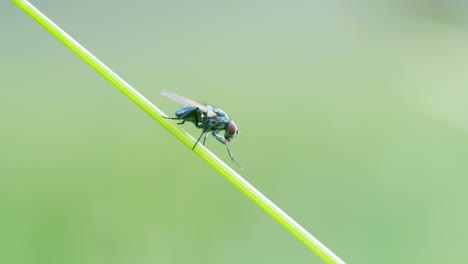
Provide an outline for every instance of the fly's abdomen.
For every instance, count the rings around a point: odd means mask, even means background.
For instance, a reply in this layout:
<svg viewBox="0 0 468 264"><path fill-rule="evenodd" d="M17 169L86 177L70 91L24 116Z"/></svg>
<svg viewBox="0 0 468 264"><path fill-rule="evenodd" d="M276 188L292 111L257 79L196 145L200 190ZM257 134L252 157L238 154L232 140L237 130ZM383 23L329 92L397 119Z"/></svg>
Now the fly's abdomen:
<svg viewBox="0 0 468 264"><path fill-rule="evenodd" d="M199 108L194 106L185 106L181 108L177 110L176 109L175 115L179 118L189 122L192 122L196 124L198 123L200 118L199 119L200 112Z"/></svg>

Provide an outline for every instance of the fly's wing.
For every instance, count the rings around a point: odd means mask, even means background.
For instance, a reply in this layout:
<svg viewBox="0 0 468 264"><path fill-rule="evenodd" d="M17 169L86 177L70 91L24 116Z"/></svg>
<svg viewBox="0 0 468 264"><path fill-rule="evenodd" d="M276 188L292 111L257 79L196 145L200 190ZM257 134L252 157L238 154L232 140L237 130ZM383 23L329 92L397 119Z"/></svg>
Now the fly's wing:
<svg viewBox="0 0 468 264"><path fill-rule="evenodd" d="M207 105L202 103L186 97L167 90L163 90L162 89L161 94L175 101L184 105L187 105L199 107L202 110L207 112L209 117L210 116L216 116L216 114L211 107L207 106Z"/></svg>

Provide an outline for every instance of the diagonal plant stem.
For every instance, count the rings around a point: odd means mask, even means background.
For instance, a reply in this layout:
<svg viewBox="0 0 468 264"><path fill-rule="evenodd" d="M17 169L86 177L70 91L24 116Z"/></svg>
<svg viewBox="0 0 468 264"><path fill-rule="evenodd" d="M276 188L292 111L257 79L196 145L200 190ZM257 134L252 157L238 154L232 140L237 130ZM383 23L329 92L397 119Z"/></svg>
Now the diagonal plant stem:
<svg viewBox="0 0 468 264"><path fill-rule="evenodd" d="M135 89L120 77L64 31L26 0L12 0L15 4L49 32L108 81L116 88L167 130L187 147L191 149L195 140L189 134L171 122L161 117L164 113L155 106ZM264 211L317 255L326 263L344 263L342 260L283 211L260 192L237 173L206 148L200 145L192 151L206 162Z"/></svg>

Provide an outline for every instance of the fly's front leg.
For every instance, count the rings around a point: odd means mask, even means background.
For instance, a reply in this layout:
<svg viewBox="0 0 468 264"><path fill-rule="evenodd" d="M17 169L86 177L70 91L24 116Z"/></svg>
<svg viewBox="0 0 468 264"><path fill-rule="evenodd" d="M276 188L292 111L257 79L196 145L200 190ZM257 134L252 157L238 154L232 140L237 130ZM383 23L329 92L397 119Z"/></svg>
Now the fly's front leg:
<svg viewBox="0 0 468 264"><path fill-rule="evenodd" d="M215 138L216 139L223 144L227 145L226 144L226 143L225 139L220 136L217 134L220 130L216 130L212 132L212 134Z"/></svg>
<svg viewBox="0 0 468 264"><path fill-rule="evenodd" d="M221 130L214 130L212 134L217 140L225 145L227 149L229 155L231 159L234 163L239 166L239 168L243 169L243 168L237 161L234 157L230 149L228 142L225 142L227 141L216 133L220 131Z"/></svg>
<svg viewBox="0 0 468 264"><path fill-rule="evenodd" d="M230 149L229 144L226 143L227 150L231 159L234 163L236 163L240 169L243 169L242 165L240 165L234 157Z"/></svg>

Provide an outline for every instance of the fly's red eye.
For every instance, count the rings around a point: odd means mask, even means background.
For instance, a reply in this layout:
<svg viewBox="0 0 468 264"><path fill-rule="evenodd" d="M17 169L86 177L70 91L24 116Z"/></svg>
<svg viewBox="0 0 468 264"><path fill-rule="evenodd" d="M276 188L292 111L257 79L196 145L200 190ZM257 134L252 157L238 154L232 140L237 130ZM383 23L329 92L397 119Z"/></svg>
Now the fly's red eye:
<svg viewBox="0 0 468 264"><path fill-rule="evenodd" d="M237 127L234 121L230 120L227 126L227 133L232 136L235 136L233 135L237 134Z"/></svg>

